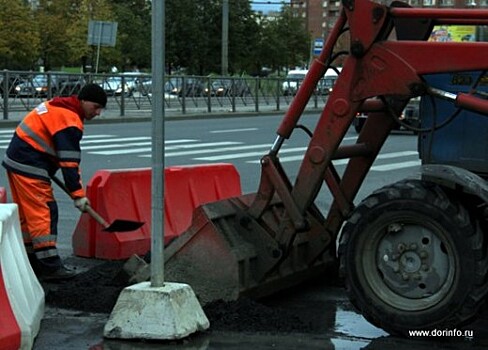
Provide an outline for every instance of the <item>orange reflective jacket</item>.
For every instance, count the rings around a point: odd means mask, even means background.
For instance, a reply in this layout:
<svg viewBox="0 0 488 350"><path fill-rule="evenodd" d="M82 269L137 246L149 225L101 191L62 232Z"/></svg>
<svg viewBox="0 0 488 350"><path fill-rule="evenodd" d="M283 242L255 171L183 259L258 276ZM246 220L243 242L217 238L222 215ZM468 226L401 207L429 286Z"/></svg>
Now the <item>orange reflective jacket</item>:
<svg viewBox="0 0 488 350"><path fill-rule="evenodd" d="M73 198L85 196L81 181L79 165L81 160L80 142L83 135L83 113L81 109L80 102L76 97L57 98L40 104L26 116L16 129L7 151L2 165L8 170L29 177L50 181L50 177L61 167L65 183Z"/></svg>

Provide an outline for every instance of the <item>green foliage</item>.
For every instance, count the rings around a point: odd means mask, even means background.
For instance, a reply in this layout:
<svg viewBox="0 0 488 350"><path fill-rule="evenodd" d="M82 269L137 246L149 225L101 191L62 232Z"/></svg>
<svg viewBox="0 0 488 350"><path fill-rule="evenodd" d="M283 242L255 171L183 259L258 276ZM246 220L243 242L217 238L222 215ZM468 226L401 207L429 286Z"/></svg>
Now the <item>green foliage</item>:
<svg viewBox="0 0 488 350"><path fill-rule="evenodd" d="M97 52L97 48L89 45L87 41L88 35L88 28L90 20L97 21L103 21L112 22L116 21L110 1L104 0L80 0L76 1L70 0L71 4L76 10L71 12L70 21L67 27L67 33L66 37L69 38L67 42L67 60L66 65L76 65L81 66L84 60L95 69L96 65ZM102 63L106 60L110 62L116 61L119 56L117 51L113 48L105 47L101 47L99 56Z"/></svg>
<svg viewBox="0 0 488 350"><path fill-rule="evenodd" d="M48 70L64 66L81 67L84 61L94 69L98 59L100 73L108 70L115 65L121 72L136 68L146 71L151 69L151 0L40 0L38 9L31 9L21 0L0 0L0 68L21 70L36 69L40 63ZM280 71L285 67L307 64L310 47L310 35L306 32L302 19L294 16L289 7L285 7L281 15L271 21L252 12L249 0L229 0L228 72L232 75L258 74L264 66ZM221 74L222 36L222 0L165 0L166 62L170 72L204 75L211 73ZM98 56L97 48L87 44L88 26L89 20L118 22L116 47L102 47Z"/></svg>
<svg viewBox="0 0 488 350"><path fill-rule="evenodd" d="M118 33L116 49L120 55L112 64L117 66L124 71L136 67L143 69L151 66L151 11L150 2L143 0L137 0L129 1L126 0L122 1L113 1L114 14L118 24Z"/></svg>
<svg viewBox="0 0 488 350"><path fill-rule="evenodd" d="M40 31L37 24L33 19L31 13L22 0L0 0L0 69L32 69L39 57L40 39L39 35Z"/></svg>

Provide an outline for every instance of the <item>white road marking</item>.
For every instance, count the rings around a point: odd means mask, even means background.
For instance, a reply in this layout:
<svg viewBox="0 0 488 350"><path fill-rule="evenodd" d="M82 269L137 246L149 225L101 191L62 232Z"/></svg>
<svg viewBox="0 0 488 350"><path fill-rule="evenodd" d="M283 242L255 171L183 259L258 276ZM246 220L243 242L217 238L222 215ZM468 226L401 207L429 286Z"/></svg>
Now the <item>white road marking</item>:
<svg viewBox="0 0 488 350"><path fill-rule="evenodd" d="M378 155L377 159L387 159L400 157L405 156L418 155L418 152L414 151L403 151L401 152L393 152L381 154ZM298 155L283 157L279 157L281 163L288 162L297 161L301 161L303 158L303 153L302 155ZM346 159L342 159L340 160L335 160L334 159L333 164L337 165L341 165L346 164L350 160ZM247 163L259 163L259 161L250 161Z"/></svg>
<svg viewBox="0 0 488 350"><path fill-rule="evenodd" d="M268 148L271 146L268 144L261 144L257 145L251 145L241 146L227 147L208 149L195 150L187 151L173 152L169 152L165 153L165 157L185 156L190 155L203 154L208 153L223 152L232 151L245 150L261 148ZM151 155L141 155L138 157L151 157Z"/></svg>
<svg viewBox="0 0 488 350"><path fill-rule="evenodd" d="M232 159L258 156L262 156L265 155L261 152L250 152L246 153L237 153L225 155L217 156L210 156L208 157L194 158L198 160L211 161L216 161ZM281 153L285 153L298 152L306 150L306 147L295 147L297 148L293 148L283 149L279 152ZM255 161L256 162L260 163L258 162L260 161Z"/></svg>
<svg viewBox="0 0 488 350"><path fill-rule="evenodd" d="M151 137L127 137L123 138L115 138L96 140L83 140L82 139L81 144L95 143L114 142L136 141L151 140Z"/></svg>
<svg viewBox="0 0 488 350"><path fill-rule="evenodd" d="M370 170L383 172L384 171L388 171L400 169L417 166L421 165L421 160L416 160L414 161L409 161L397 163L386 164L382 165L374 166L373 165Z"/></svg>
<svg viewBox="0 0 488 350"><path fill-rule="evenodd" d="M233 133L240 132L255 131L259 129L257 128L243 128L241 129L235 129L221 130L217 130L211 131L209 132L215 134L222 133Z"/></svg>
<svg viewBox="0 0 488 350"><path fill-rule="evenodd" d="M200 140L192 139L165 140L165 150L174 152L165 152L165 157L189 156L214 153L233 152L232 154L224 154L205 157L192 158L196 160L211 161L231 160L234 159L254 157L262 157L270 147L270 144L242 145L242 142L232 141L198 143ZM81 143L83 151L89 151L90 154L105 155L121 155L126 154L149 153L140 155L137 157L151 157L151 147L143 147L151 145L151 137L147 136L135 137L116 137L116 135L106 134L99 134L95 135L85 135ZM377 165L373 165L371 170L382 172L417 166L421 165L421 161L417 159L416 160ZM280 162L302 161L304 153L308 147L295 147L293 148L284 148L280 150L279 155L297 152L303 152L297 155L280 156ZM379 154L377 159L391 159L418 155L417 151L402 151ZM0 129L0 149L6 149L13 133L15 129ZM244 128L240 129L214 130L209 132L216 134L255 131L259 128ZM347 164L348 159L333 160L334 165L342 165ZM357 139L357 136L344 138L345 141L353 140ZM254 149L263 151L249 152L235 152L238 151L248 151ZM246 163L259 163L259 160L250 160ZM131 141L141 141L139 142L129 142Z"/></svg>
<svg viewBox="0 0 488 350"><path fill-rule="evenodd" d="M91 154L106 155L132 154L137 153L141 153L149 151L151 151L151 148L146 148L141 148L133 149L119 150L94 152L90 152ZM239 144L239 142L236 142L229 141L225 142L216 142L212 143L200 144L181 146L182 145L176 146L171 146L164 149L174 149L189 148L200 147L201 145L212 146L222 146L235 144Z"/></svg>

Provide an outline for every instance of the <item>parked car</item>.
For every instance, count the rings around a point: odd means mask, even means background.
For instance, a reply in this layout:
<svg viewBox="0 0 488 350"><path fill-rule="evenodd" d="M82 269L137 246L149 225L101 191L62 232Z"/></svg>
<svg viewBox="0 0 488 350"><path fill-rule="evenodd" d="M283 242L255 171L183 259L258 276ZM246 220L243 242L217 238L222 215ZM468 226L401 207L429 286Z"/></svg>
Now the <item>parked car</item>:
<svg viewBox="0 0 488 350"><path fill-rule="evenodd" d="M68 90L63 86L69 82L79 81L80 77L79 75L68 74L64 73L49 73L45 74L37 74L32 77L32 79L27 79L20 83L15 87L16 95L20 97L44 97L60 95L60 92L65 91L64 94L67 95Z"/></svg>
<svg viewBox="0 0 488 350"><path fill-rule="evenodd" d="M130 95L130 89L127 83L123 86L122 83L122 78L118 76L112 76L114 77L109 77L103 80L101 84L101 86L108 96L118 96L122 95L123 91L126 95Z"/></svg>
<svg viewBox="0 0 488 350"><path fill-rule="evenodd" d="M181 97L183 96L190 97L197 97L202 95L204 91L204 83L202 79L193 77L170 77L164 86L164 92Z"/></svg>
<svg viewBox="0 0 488 350"><path fill-rule="evenodd" d="M60 83L60 85L58 95L61 96L67 96L76 95L80 92L82 88L87 82L84 76L74 76L69 79Z"/></svg>
<svg viewBox="0 0 488 350"><path fill-rule="evenodd" d="M287 75L284 82L282 84L282 89L283 95L287 96L290 95L294 95L296 94L301 83L304 79L306 75L308 72L308 70L304 70L300 69L298 70L290 70Z"/></svg>
<svg viewBox="0 0 488 350"><path fill-rule="evenodd" d="M1 75L0 78L0 95L2 98L5 96L4 91L6 91L8 97L15 97L17 94L16 87L20 84L24 82L24 78L21 75L17 74L9 74L6 82L5 79L6 75Z"/></svg>
<svg viewBox="0 0 488 350"><path fill-rule="evenodd" d="M136 91L140 91L140 85L144 83L145 81L150 80L150 75L137 72L126 72L116 76L111 76L103 80L101 84L102 88L104 89L108 96L121 96L123 92L125 96L131 96Z"/></svg>
<svg viewBox="0 0 488 350"><path fill-rule="evenodd" d="M210 89L207 87L205 87L204 92L205 95L216 96L220 97L225 96L237 96L241 97L246 96L251 94L251 90L247 82L243 79L230 79L220 79L212 80L210 85Z"/></svg>
<svg viewBox="0 0 488 350"><path fill-rule="evenodd" d="M152 94L152 80L149 76L147 79L145 79L138 84L137 85L136 90L143 96L151 96Z"/></svg>
<svg viewBox="0 0 488 350"><path fill-rule="evenodd" d="M329 68L323 78L318 82L317 86L316 93L320 95L329 95L332 91L335 83L338 77L338 76L337 72L333 69ZM339 73L341 69L342 68L338 68Z"/></svg>

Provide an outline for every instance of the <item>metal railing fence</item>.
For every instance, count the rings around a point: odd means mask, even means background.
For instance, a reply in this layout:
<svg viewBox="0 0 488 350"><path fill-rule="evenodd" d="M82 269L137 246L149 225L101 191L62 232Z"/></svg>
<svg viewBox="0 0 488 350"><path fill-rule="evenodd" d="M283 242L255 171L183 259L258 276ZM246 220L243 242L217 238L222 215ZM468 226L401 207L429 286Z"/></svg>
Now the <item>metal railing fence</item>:
<svg viewBox="0 0 488 350"><path fill-rule="evenodd" d="M68 96L78 93L83 85L89 82L98 83L108 94L107 111L123 117L129 113L150 112L152 99L152 82L150 74L134 72L118 74L77 74L61 72L6 71L0 71L0 108L6 121L13 115L29 111L41 102L56 96ZM165 111L169 114L209 113L222 113L277 111L287 109L294 96L285 88L291 84L299 86L300 82L284 78L197 76L170 75L164 78ZM330 91L320 88L320 83L309 103L309 108L318 108L323 106Z"/></svg>

